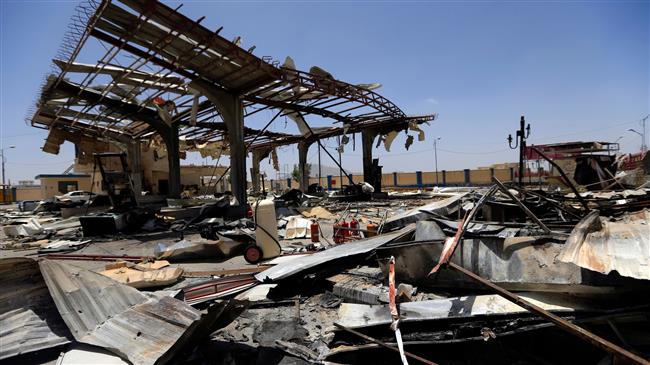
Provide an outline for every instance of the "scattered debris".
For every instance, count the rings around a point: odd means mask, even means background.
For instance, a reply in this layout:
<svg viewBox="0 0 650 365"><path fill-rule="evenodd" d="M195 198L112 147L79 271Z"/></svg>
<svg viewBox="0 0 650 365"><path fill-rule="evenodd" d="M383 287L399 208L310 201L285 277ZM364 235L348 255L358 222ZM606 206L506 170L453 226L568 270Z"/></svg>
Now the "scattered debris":
<svg viewBox="0 0 650 365"><path fill-rule="evenodd" d="M521 162L516 166L449 172L437 171L394 174L390 184L371 148L383 145L387 152L404 131L405 149L426 139L422 124L436 119L436 115L410 116L375 91L381 84L345 84L317 65L300 72L290 56L282 63L252 54L256 46L241 47L242 37L227 38L162 3L137 0L114 0L84 4L70 29L85 31L78 44L64 46L65 59L54 60L58 72L47 76L30 123L49 132L42 150L57 154L65 140L75 144L75 165L85 169L89 192L79 190L77 182L59 181L48 199L28 201L1 210L0 305L0 360L23 364L28 356L43 356L37 363L176 364L338 363L513 364L648 364L650 323L650 191L648 179L649 153L617 157L618 143L584 142L526 146L529 130L522 115L517 136ZM279 173L278 148L297 144L299 163L292 172L270 180L260 169L260 161L268 157ZM360 134L364 174L349 173L321 142L336 136L338 152L355 148ZM87 41L108 52L94 65L75 60ZM259 131L243 124L243 117L275 108L275 116ZM187 151L216 159L217 167L179 165ZM291 120L301 133L273 132L267 128L278 118ZM524 158L546 161L554 173L525 171ZM317 183L307 161L310 147L318 146L319 171ZM321 173L321 151L338 166L338 176ZM307 119L310 114L333 119L338 125L311 127ZM221 156L228 155L230 167L217 166ZM252 156L249 187L246 159Z"/></svg>

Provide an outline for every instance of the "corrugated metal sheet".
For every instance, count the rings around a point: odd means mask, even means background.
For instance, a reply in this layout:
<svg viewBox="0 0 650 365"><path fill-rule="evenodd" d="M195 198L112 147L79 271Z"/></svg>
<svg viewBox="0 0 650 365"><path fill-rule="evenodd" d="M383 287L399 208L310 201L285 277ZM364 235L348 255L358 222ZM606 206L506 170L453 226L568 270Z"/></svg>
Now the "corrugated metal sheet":
<svg viewBox="0 0 650 365"><path fill-rule="evenodd" d="M500 315L510 314L529 313L525 309L497 295L480 295L411 302L400 304L400 322L426 321L453 318L463 318L477 316ZM372 305L343 303L339 309L339 319L337 323L349 328L355 328L379 325L389 325L392 320L388 305ZM539 293L520 294L521 297L547 310L558 312L573 312L580 309L588 309L573 298L566 298L558 296Z"/></svg>
<svg viewBox="0 0 650 365"><path fill-rule="evenodd" d="M4 359L30 352L55 347L69 343L72 337L56 308L49 294L39 270L38 264L34 260L26 258L12 258L0 260L0 324L0 359Z"/></svg>
<svg viewBox="0 0 650 365"><path fill-rule="evenodd" d="M460 205L462 198L469 193L459 193L459 194L448 198L430 203L423 206L412 209L404 213L388 218L383 227L383 231L392 231L405 226L410 223L414 223L421 220L428 219L433 215L442 216L447 216L457 211Z"/></svg>
<svg viewBox="0 0 650 365"><path fill-rule="evenodd" d="M64 353L61 353L55 365L73 365L90 364L113 365L129 365L129 363L109 352L99 347L76 343Z"/></svg>
<svg viewBox="0 0 650 365"><path fill-rule="evenodd" d="M136 289L119 283L102 275L67 264L49 260L41 260L40 267L46 284L60 314L77 341L105 348L135 364L159 364L168 362L174 353L196 328L202 317L201 312L178 300L169 297L157 298L153 296L147 296Z"/></svg>
<svg viewBox="0 0 650 365"><path fill-rule="evenodd" d="M477 222L473 222L468 225L464 237L469 237L473 235L478 235L481 237L494 237L505 238L517 236L521 230L520 228L510 228L502 225L488 224ZM442 229L447 231L450 234L455 234L458 228L459 221L455 221L433 218L439 225L440 223Z"/></svg>
<svg viewBox="0 0 650 365"><path fill-rule="evenodd" d="M546 238L524 237L504 238L477 238L461 240L452 256L451 261L508 290L546 292L566 292L591 294L606 293L624 289L629 279L604 275L588 271L569 263L562 262L557 259L565 245ZM393 255L396 259L396 272L400 281L420 286L443 288L464 288L473 289L478 288L477 284L466 276L452 269L442 269L435 275L428 275L440 257L443 247L443 243L427 242L406 242L387 245L376 250L380 266L385 274L387 273L386 259Z"/></svg>
<svg viewBox="0 0 650 365"><path fill-rule="evenodd" d="M415 230L414 224L392 233L379 235L374 237L336 246L332 248L302 257L298 260L292 260L288 262L281 263L255 275L256 279L262 282L280 280L300 272L331 261L355 255L366 253L390 242L401 236L411 233Z"/></svg>
<svg viewBox="0 0 650 365"><path fill-rule="evenodd" d="M572 263L584 268L606 274L612 271L617 271L620 275L640 279L650 280L650 210L646 209L635 213L628 213L615 221L598 215L598 211L593 211L578 223L567 240L565 247L560 257L560 261Z"/></svg>

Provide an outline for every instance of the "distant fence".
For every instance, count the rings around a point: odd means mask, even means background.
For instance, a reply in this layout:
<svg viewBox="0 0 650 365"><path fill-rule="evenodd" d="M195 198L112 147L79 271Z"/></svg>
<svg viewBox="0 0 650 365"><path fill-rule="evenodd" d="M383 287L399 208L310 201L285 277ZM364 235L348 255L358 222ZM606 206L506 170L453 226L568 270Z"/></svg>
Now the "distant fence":
<svg viewBox="0 0 650 365"><path fill-rule="evenodd" d="M491 169L470 169L449 171L443 170L437 172L425 172L421 171L411 172L398 172L382 174L382 188L391 189L416 188L428 188L436 186L478 186L491 184L493 176L504 182L514 181L517 172L513 168ZM318 183L328 190L339 189L341 184L346 185L355 184L363 181L363 175L352 175L352 183L347 176L343 175L343 181L341 181L341 177L337 175L322 176L320 180L316 177L309 178L309 184ZM286 179L273 179L265 181L267 190L270 184L273 189L282 190L289 188L299 188L298 182L288 178Z"/></svg>

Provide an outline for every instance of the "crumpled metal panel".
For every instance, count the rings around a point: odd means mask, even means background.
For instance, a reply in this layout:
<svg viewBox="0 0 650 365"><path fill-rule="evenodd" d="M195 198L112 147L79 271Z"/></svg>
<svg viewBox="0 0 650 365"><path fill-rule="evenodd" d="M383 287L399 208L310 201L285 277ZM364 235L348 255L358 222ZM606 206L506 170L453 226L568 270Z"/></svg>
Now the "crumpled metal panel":
<svg viewBox="0 0 650 365"><path fill-rule="evenodd" d="M168 297L159 298L145 295L136 289L119 283L102 275L67 264L49 260L42 260L39 264L46 284L60 314L77 341L105 348L135 364L160 364L169 361L174 352L195 329L201 318L201 312L178 300Z"/></svg>
<svg viewBox="0 0 650 365"><path fill-rule="evenodd" d="M404 213L388 218L383 227L383 231L391 231L406 226L407 224L431 218L432 215L447 216L457 211L460 205L462 198L469 193L459 193L459 194L448 198L430 203L420 207L415 208Z"/></svg>
<svg viewBox="0 0 650 365"><path fill-rule="evenodd" d="M11 258L0 260L0 322L0 360L9 358L14 356L67 344L72 340L72 336L55 307L41 275L36 261L26 258Z"/></svg>
<svg viewBox="0 0 650 365"><path fill-rule="evenodd" d="M599 216L598 211L593 211L578 223L567 240L565 247L559 259L564 262L573 263L584 268L606 274L612 271L617 271L620 275L639 279L650 280L650 210L646 209L635 213L629 213L615 221Z"/></svg>
<svg viewBox="0 0 650 365"><path fill-rule="evenodd" d="M631 279L606 276L557 260L565 245L548 239L531 237L493 238L484 238L462 239L451 257L451 261L508 290L520 290L542 292L566 292L592 294L613 292L616 288L624 289ZM443 268L434 275L427 275L438 261L443 248L443 242L406 242L383 246L376 250L382 272L387 273L387 268L384 260L393 255L396 259L396 268L398 280L420 286L452 288L479 288L475 282L455 270Z"/></svg>
<svg viewBox="0 0 650 365"><path fill-rule="evenodd" d="M467 318L477 316L499 315L528 313L527 310L497 295L479 295L410 302L400 304L400 322L410 322L436 320L452 318ZM349 328L356 328L390 324L392 320L389 305L374 305L343 303L339 309L339 319L337 323ZM530 302L546 310L557 312L572 312L582 309L590 309L573 298L565 297L543 293L521 293L520 296Z"/></svg>
<svg viewBox="0 0 650 365"><path fill-rule="evenodd" d="M482 237L494 237L503 238L514 237L522 230L519 228L511 228L501 225L489 224L477 222L473 222L468 225L466 231L466 237L473 235L479 235ZM450 233L454 233L458 230L459 221L454 221L435 218L434 221L443 226L440 228L447 229Z"/></svg>
<svg viewBox="0 0 650 365"><path fill-rule="evenodd" d="M369 252L398 238L413 232L416 229L412 225L395 232L381 235L349 243L339 245L310 255L306 255L297 260L281 263L255 275L256 279L261 282L270 281L274 281L286 278L290 276L322 264L339 259Z"/></svg>

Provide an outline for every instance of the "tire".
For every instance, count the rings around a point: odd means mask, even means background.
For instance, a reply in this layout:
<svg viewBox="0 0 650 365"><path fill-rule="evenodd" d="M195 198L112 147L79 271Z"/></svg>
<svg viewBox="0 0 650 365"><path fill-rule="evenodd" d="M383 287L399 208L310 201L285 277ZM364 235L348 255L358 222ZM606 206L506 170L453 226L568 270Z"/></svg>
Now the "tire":
<svg viewBox="0 0 650 365"><path fill-rule="evenodd" d="M252 245L248 247L247 247L244 253L244 258L248 263L252 264L256 264L260 262L262 260L263 256L262 250L257 246L256 245Z"/></svg>

